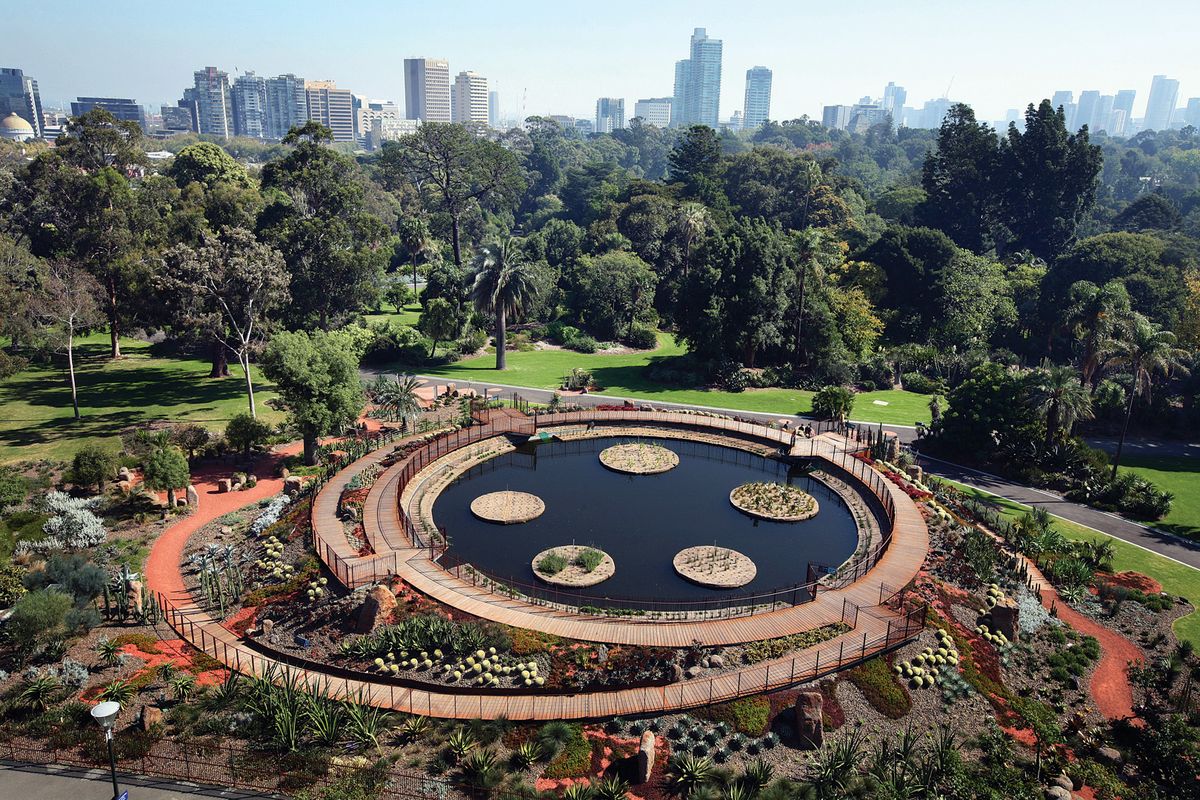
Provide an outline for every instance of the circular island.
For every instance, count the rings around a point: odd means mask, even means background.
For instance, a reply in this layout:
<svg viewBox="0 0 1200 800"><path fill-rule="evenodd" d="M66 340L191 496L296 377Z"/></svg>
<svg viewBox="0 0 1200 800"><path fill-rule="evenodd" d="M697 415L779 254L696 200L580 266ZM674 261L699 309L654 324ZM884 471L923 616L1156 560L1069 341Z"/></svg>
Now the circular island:
<svg viewBox="0 0 1200 800"><path fill-rule="evenodd" d="M630 474L641 475L657 474L669 471L679 465L679 456L673 451L660 445L637 442L614 445L600 452L599 459L604 466L614 471Z"/></svg>
<svg viewBox="0 0 1200 800"><path fill-rule="evenodd" d="M749 557L732 549L710 545L685 548L674 556L673 565L676 571L681 577L705 587L725 589L741 587L753 581L757 574L757 567Z"/></svg>
<svg viewBox="0 0 1200 800"><path fill-rule="evenodd" d="M813 496L795 487L783 483L753 482L740 485L731 491L729 497L731 504L740 511L754 517L767 520L783 522L796 522L806 520L816 516L819 510L818 503Z"/></svg>
<svg viewBox="0 0 1200 800"><path fill-rule="evenodd" d="M545 504L538 496L529 493L504 490L481 495L473 500L470 505L471 512L480 519L499 524L513 524L527 522L541 516L545 510Z"/></svg>
<svg viewBox="0 0 1200 800"><path fill-rule="evenodd" d="M594 586L610 578L615 572L615 562L607 553L592 547L573 545L565 545L546 549L536 555L532 562L533 571L540 580L551 584L577 588Z"/></svg>

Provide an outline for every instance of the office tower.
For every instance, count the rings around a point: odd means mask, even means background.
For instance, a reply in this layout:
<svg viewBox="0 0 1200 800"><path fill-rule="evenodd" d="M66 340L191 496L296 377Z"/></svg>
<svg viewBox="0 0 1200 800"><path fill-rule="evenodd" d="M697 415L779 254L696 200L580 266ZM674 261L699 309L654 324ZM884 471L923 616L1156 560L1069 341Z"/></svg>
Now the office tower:
<svg viewBox="0 0 1200 800"><path fill-rule="evenodd" d="M213 67L207 67L194 73L193 98L196 104L197 128L199 133L228 138L233 132L232 107L228 74Z"/></svg>
<svg viewBox="0 0 1200 800"><path fill-rule="evenodd" d="M1183 114L1184 124L1190 126L1200 128L1200 97L1188 98Z"/></svg>
<svg viewBox="0 0 1200 800"><path fill-rule="evenodd" d="M452 111L452 122L488 124L488 91L486 78L472 71L462 71L456 76L453 88L451 105Z"/></svg>
<svg viewBox="0 0 1200 800"><path fill-rule="evenodd" d="M136 103L134 99L124 98L90 97L78 97L76 101L71 101L71 116L77 117L96 108L101 108L107 111L117 119L136 122L144 131L148 126L143 108Z"/></svg>
<svg viewBox="0 0 1200 800"><path fill-rule="evenodd" d="M735 130L741 130L744 126L744 120L742 112L740 109L736 109L731 115L729 120L725 123L721 123L723 127Z"/></svg>
<svg viewBox="0 0 1200 800"><path fill-rule="evenodd" d="M417 120L409 120L405 118L399 105L391 101L363 100L356 111L360 136L369 150L378 149L384 141L394 141L407 134L415 132L421 123Z"/></svg>
<svg viewBox="0 0 1200 800"><path fill-rule="evenodd" d="M1064 121L1065 125L1068 130L1075 130L1074 125L1076 113L1076 105L1074 101L1074 96L1072 91L1060 90L1055 92L1051 100L1052 107L1057 110L1061 107L1064 113Z"/></svg>
<svg viewBox="0 0 1200 800"><path fill-rule="evenodd" d="M43 136L43 113L37 81L26 75L18 68L0 68L0 118L6 118L11 114L15 114L26 122L32 130L35 137Z"/></svg>
<svg viewBox="0 0 1200 800"><path fill-rule="evenodd" d="M265 79L264 138L275 140L282 140L292 127L301 126L308 118L307 94L304 79L293 74L286 74Z"/></svg>
<svg viewBox="0 0 1200 800"><path fill-rule="evenodd" d="M615 130L624 128L624 99L605 97L597 99L596 108L596 114L594 132L599 133L610 133Z"/></svg>
<svg viewBox="0 0 1200 800"><path fill-rule="evenodd" d="M233 117L233 129L235 135L262 139L266 137L266 109L267 105L266 88L266 80L250 71L235 79L231 90Z"/></svg>
<svg viewBox="0 0 1200 800"><path fill-rule="evenodd" d="M655 98L640 99L635 102L634 117L640 117L644 124L653 125L660 128L668 128L671 123L671 115L673 98L669 97Z"/></svg>
<svg viewBox="0 0 1200 800"><path fill-rule="evenodd" d="M1133 106L1136 95L1136 90L1129 89L1127 90L1119 90L1115 96L1113 104L1113 111L1114 117L1112 134L1116 136L1123 136L1128 134L1132 126L1133 114ZM1118 125L1118 114L1122 114Z"/></svg>
<svg viewBox="0 0 1200 800"><path fill-rule="evenodd" d="M179 105L174 106L162 105L160 111L162 118L162 129L166 131L179 132L188 132L193 131L193 117L190 109Z"/></svg>
<svg viewBox="0 0 1200 800"><path fill-rule="evenodd" d="M405 93L406 118L430 122L448 122L452 121L451 110L451 95L449 66L446 60L422 58L410 58L404 60Z"/></svg>
<svg viewBox="0 0 1200 800"><path fill-rule="evenodd" d="M1099 90L1084 90L1080 95L1073 124L1067 129L1072 131L1077 130L1086 125L1093 131L1096 126L1095 116L1100 96Z"/></svg>
<svg viewBox="0 0 1200 800"><path fill-rule="evenodd" d="M748 129L758 129L769 119L772 81L772 70L762 66L756 66L746 71L746 83L742 122L743 126Z"/></svg>
<svg viewBox="0 0 1200 800"><path fill-rule="evenodd" d="M674 125L704 124L714 128L718 127L721 74L722 41L708 38L704 28L695 28L691 38L689 58L676 63L673 117Z"/></svg>
<svg viewBox="0 0 1200 800"><path fill-rule="evenodd" d="M845 128L853 133L865 133L875 125L887 122L889 116L886 110L880 105L876 103L866 102L867 98L863 101L851 107L849 114L849 120Z"/></svg>
<svg viewBox="0 0 1200 800"><path fill-rule="evenodd" d="M499 96L497 91L493 90L488 92L488 123L490 127L497 129L501 127L500 121L499 100Z"/></svg>
<svg viewBox="0 0 1200 800"><path fill-rule="evenodd" d="M349 89L338 89L334 81L305 81L305 86L308 109L308 118L324 125L332 130L334 142L354 142L357 138L357 130L355 110L355 98Z"/></svg>
<svg viewBox="0 0 1200 800"><path fill-rule="evenodd" d="M1160 131L1169 129L1176 105L1179 89L1179 80L1170 79L1163 75L1155 75L1153 78L1142 129Z"/></svg>
<svg viewBox="0 0 1200 800"><path fill-rule="evenodd" d="M890 81L885 88L882 101L882 109L891 116L893 127L898 128L903 124L903 110L907 95L905 88L898 86Z"/></svg>
<svg viewBox="0 0 1200 800"><path fill-rule="evenodd" d="M1113 108L1115 100L1114 95L1102 95L1099 99L1094 116L1094 126L1089 130L1096 131L1103 131L1113 136Z"/></svg>
<svg viewBox="0 0 1200 800"><path fill-rule="evenodd" d="M829 105L823 107L822 124L825 128L837 130L844 130L849 123L852 107L847 105Z"/></svg>
<svg viewBox="0 0 1200 800"><path fill-rule="evenodd" d="M576 119L574 122L574 128L580 135L585 136L589 135L595 132L592 120L586 119Z"/></svg>
<svg viewBox="0 0 1200 800"><path fill-rule="evenodd" d="M946 98L938 98L926 102L920 114L921 121L918 127L933 129L939 129L953 102Z"/></svg>

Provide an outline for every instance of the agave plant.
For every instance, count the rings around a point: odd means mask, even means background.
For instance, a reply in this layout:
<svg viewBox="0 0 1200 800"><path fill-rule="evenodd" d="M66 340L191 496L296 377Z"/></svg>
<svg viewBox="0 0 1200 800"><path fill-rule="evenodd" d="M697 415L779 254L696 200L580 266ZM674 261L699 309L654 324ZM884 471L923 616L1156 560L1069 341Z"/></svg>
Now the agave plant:
<svg viewBox="0 0 1200 800"><path fill-rule="evenodd" d="M579 782L569 785L564 791L563 796L563 800L594 800L595 793L590 784Z"/></svg>
<svg viewBox="0 0 1200 800"><path fill-rule="evenodd" d="M351 738L360 745L378 748L380 744L379 739L387 727L390 720L390 714L384 710L369 704L367 696L360 691L355 700L344 704L345 711L348 719Z"/></svg>
<svg viewBox="0 0 1200 800"><path fill-rule="evenodd" d="M751 794L755 794L770 783L774 775L774 767L760 759L756 759L746 769L740 779L740 783L751 790Z"/></svg>
<svg viewBox="0 0 1200 800"><path fill-rule="evenodd" d="M222 708L227 707L234 703L240 695L242 686L240 673L228 669L222 682L215 687L208 696L207 701L212 708Z"/></svg>
<svg viewBox="0 0 1200 800"><path fill-rule="evenodd" d="M178 670L177 666L174 661L168 661L164 662L157 667L156 672L159 679L165 683L169 683L176 674Z"/></svg>
<svg viewBox="0 0 1200 800"><path fill-rule="evenodd" d="M98 696L100 700L115 702L123 706L131 700L136 692L135 688L129 681L117 679L103 687Z"/></svg>
<svg viewBox="0 0 1200 800"><path fill-rule="evenodd" d="M615 776L609 776L599 781L595 787L595 797L599 800L625 800L630 788L630 784L622 778Z"/></svg>
<svg viewBox="0 0 1200 800"><path fill-rule="evenodd" d="M309 694L304 713L305 724L308 734L315 743L332 747L342 740L346 714L343 705L315 694Z"/></svg>
<svg viewBox="0 0 1200 800"><path fill-rule="evenodd" d="M429 721L427 717L419 715L414 715L406 717L400 727L400 734L402 739L406 742L411 742L420 738L429 729Z"/></svg>
<svg viewBox="0 0 1200 800"><path fill-rule="evenodd" d="M514 767L519 770L524 770L528 769L539 760L542 754L540 746L536 742L528 741L520 744L512 754L512 762Z"/></svg>
<svg viewBox="0 0 1200 800"><path fill-rule="evenodd" d="M44 712L52 702L60 687L58 680L51 675L41 674L26 681L18 697L21 704Z"/></svg>
<svg viewBox="0 0 1200 800"><path fill-rule="evenodd" d="M108 667L115 667L120 665L122 661L122 657L119 644L114 640L107 638L102 638L97 644L95 649L101 660Z"/></svg>
<svg viewBox="0 0 1200 800"><path fill-rule="evenodd" d="M464 784L471 789L483 792L494 790L503 780L504 772L497 764L497 758L495 752L489 749L474 749L461 763L461 777Z"/></svg>
<svg viewBox="0 0 1200 800"><path fill-rule="evenodd" d="M183 672L175 676L169 681L168 685L174 697L179 701L186 702L192 695L196 687L196 678L191 673Z"/></svg>
<svg viewBox="0 0 1200 800"><path fill-rule="evenodd" d="M684 752L671 759L668 770L668 782L673 791L685 796L690 794L693 789L707 782L711 777L713 770L713 763L711 759L705 756L696 756L689 752Z"/></svg>
<svg viewBox="0 0 1200 800"><path fill-rule="evenodd" d="M447 740L447 746L451 754L456 762L461 762L476 746L476 740L467 730L460 728L451 733Z"/></svg>

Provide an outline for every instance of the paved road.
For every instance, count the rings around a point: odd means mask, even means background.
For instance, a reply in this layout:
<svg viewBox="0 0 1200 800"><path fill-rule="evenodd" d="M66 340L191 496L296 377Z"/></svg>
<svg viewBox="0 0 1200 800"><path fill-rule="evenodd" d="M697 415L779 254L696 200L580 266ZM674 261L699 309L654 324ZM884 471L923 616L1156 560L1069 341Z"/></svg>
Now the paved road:
<svg viewBox="0 0 1200 800"><path fill-rule="evenodd" d="M1120 517L1069 501L1056 494L1010 482L1001 478L947 462L922 457L923 466L929 471L1022 504L1041 507L1060 517L1097 530L1200 570L1200 543L1173 536ZM589 394L568 398L564 401L588 406L623 402L650 403L656 407L697 408L726 412L732 415L766 421L777 419L804 420L802 416L748 411L656 401L605 394ZM1132 440L1126 443L1127 452L1166 455L1200 455L1200 445L1139 439L1136 446ZM505 397L515 392L529 401L548 403L554 391L487 382L450 381L460 388L472 388L480 392L488 388L500 389ZM918 439L916 426L884 424L883 428L896 434L902 442L911 443ZM417 376L430 383L445 384L448 378L433 376ZM1107 440L1096 440L1096 446L1103 446ZM863 426L877 427L877 423L864 423Z"/></svg>
<svg viewBox="0 0 1200 800"><path fill-rule="evenodd" d="M29 765L0 760L0 797L8 799L25 798L32 800L112 800L113 792L108 770L71 768L58 766ZM128 791L131 800L199 800L203 798L226 798L230 800L265 800L269 796L264 795L128 775L118 773L118 784L121 791Z"/></svg>

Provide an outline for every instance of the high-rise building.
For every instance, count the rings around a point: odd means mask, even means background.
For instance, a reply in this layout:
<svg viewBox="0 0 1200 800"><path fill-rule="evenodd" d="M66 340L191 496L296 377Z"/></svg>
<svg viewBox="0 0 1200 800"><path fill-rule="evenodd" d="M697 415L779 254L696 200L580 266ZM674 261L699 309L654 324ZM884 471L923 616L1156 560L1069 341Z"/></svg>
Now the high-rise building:
<svg viewBox="0 0 1200 800"><path fill-rule="evenodd" d="M0 118L5 118L13 113L28 123L35 137L44 135L43 112L37 81L24 73L20 68L0 68Z"/></svg>
<svg viewBox="0 0 1200 800"><path fill-rule="evenodd" d="M487 124L489 119L487 78L472 71L462 71L456 76L451 99L452 121L458 123L474 123Z"/></svg>
<svg viewBox="0 0 1200 800"><path fill-rule="evenodd" d="M953 102L947 98L938 98L927 101L919 115L921 122L917 127L932 129L936 129L940 127Z"/></svg>
<svg viewBox="0 0 1200 800"><path fill-rule="evenodd" d="M772 70L762 66L756 66L746 71L746 83L742 122L743 127L749 129L758 129L769 119L772 82Z"/></svg>
<svg viewBox="0 0 1200 800"><path fill-rule="evenodd" d="M601 97L597 100L594 132L599 133L610 133L615 130L624 128L624 98Z"/></svg>
<svg viewBox="0 0 1200 800"><path fill-rule="evenodd" d="M1064 114L1064 124L1068 130L1075 130L1074 124L1077 106L1074 101L1074 95L1072 91L1064 90L1059 90L1054 93L1051 102L1053 108L1057 110L1061 107Z"/></svg>
<svg viewBox="0 0 1200 800"><path fill-rule="evenodd" d="M1127 89L1119 90L1115 96L1113 104L1113 130L1109 132L1116 136L1124 136L1131 132L1133 116L1133 107L1137 90Z"/></svg>
<svg viewBox="0 0 1200 800"><path fill-rule="evenodd" d="M354 142L357 138L356 102L352 92L347 89L338 89L334 81L306 81L305 86L308 109L308 118L324 125L332 131L334 142Z"/></svg>
<svg viewBox="0 0 1200 800"><path fill-rule="evenodd" d="M670 127L673 98L669 97L651 98L636 100L634 116L642 119L645 124L653 125L660 128Z"/></svg>
<svg viewBox="0 0 1200 800"><path fill-rule="evenodd" d="M673 123L677 125L703 124L718 128L721 75L722 40L708 38L705 28L695 28L690 41L690 58L676 62L674 97L674 106L672 110Z"/></svg>
<svg viewBox="0 0 1200 800"><path fill-rule="evenodd" d="M398 104L390 101L381 101L363 100L356 110L359 134L368 150L378 149L383 141L394 141L407 134L415 132L421 123L417 120L409 120L405 118Z"/></svg>
<svg viewBox="0 0 1200 800"><path fill-rule="evenodd" d="M595 133L593 121L588 119L574 119L574 129L582 136L586 136Z"/></svg>
<svg viewBox="0 0 1200 800"><path fill-rule="evenodd" d="M427 122L452 122L449 62L441 59L417 58L404 59L405 97L405 110L407 119L416 119Z"/></svg>
<svg viewBox="0 0 1200 800"><path fill-rule="evenodd" d="M823 108L822 123L823 127L836 130L845 130L849 123L852 106L846 105L828 105Z"/></svg>
<svg viewBox="0 0 1200 800"><path fill-rule="evenodd" d="M884 90L882 104L883 111L891 116L893 127L899 128L904 123L903 110L907 95L905 88L889 82Z"/></svg>
<svg viewBox="0 0 1200 800"><path fill-rule="evenodd" d="M1095 112L1093 126L1088 130L1097 132L1103 131L1111 136L1114 129L1113 122L1113 108L1115 100L1114 95L1101 95L1098 101Z"/></svg>
<svg viewBox="0 0 1200 800"><path fill-rule="evenodd" d="M1200 97L1188 98L1183 114L1185 125L1200 128Z"/></svg>
<svg viewBox="0 0 1200 800"><path fill-rule="evenodd" d="M500 120L499 95L497 91L493 90L488 92L488 125L493 128L497 129L501 127Z"/></svg>
<svg viewBox="0 0 1200 800"><path fill-rule="evenodd" d="M171 132L189 132L194 130L191 110L180 105L173 106L163 105L160 110L162 118L162 129Z"/></svg>
<svg viewBox="0 0 1200 800"><path fill-rule="evenodd" d="M107 111L119 120L136 122L144 130L148 127L144 110L134 99L126 98L88 97L78 97L76 101L71 101L71 116L77 117L94 109L101 108Z"/></svg>
<svg viewBox="0 0 1200 800"><path fill-rule="evenodd" d="M1096 113L1100 95L1098 90L1086 90L1081 92L1073 124L1067 129L1072 131L1077 130L1086 125L1091 131L1096 129Z"/></svg>
<svg viewBox="0 0 1200 800"><path fill-rule="evenodd" d="M309 118L307 96L304 79L291 73L265 79L264 138L281 141L293 127L300 126Z"/></svg>
<svg viewBox="0 0 1200 800"><path fill-rule="evenodd" d="M252 72L247 72L235 80L231 88L231 93L233 112L233 128L235 135L262 139L266 137L266 109L267 105L266 88L266 80Z"/></svg>
<svg viewBox="0 0 1200 800"><path fill-rule="evenodd" d="M192 99L196 103L197 129L199 133L228 138L233 132L233 121L231 95L228 74L213 67L207 67L194 73L194 83Z"/></svg>
<svg viewBox="0 0 1200 800"><path fill-rule="evenodd" d="M1179 80L1170 79L1163 75L1155 75L1152 80L1143 126L1144 130L1164 131L1170 128L1172 117L1174 113L1179 91Z"/></svg>

